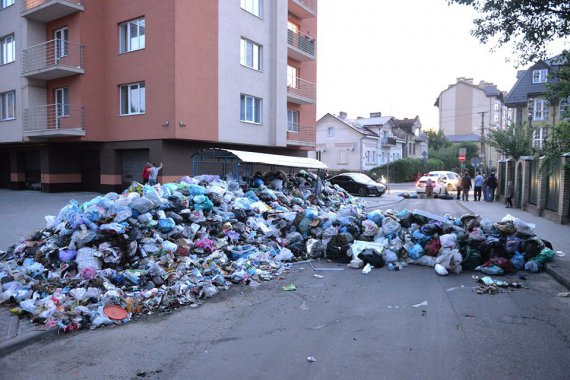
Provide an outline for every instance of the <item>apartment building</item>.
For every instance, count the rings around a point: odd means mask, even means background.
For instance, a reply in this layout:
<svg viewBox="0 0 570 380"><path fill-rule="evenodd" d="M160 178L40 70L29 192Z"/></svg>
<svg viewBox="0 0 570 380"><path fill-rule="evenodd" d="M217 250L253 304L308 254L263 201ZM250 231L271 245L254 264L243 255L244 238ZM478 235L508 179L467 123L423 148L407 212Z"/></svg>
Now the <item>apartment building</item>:
<svg viewBox="0 0 570 380"><path fill-rule="evenodd" d="M150 0L0 0L0 41L2 48L0 71L0 90L2 105L0 119L0 186L16 189L35 188L45 191L120 191L132 181L140 179L146 160L163 163L161 182L171 181L192 173L191 156L200 149L217 147L305 157L315 147L317 0L194 0L157 2Z"/></svg>
<svg viewBox="0 0 570 380"><path fill-rule="evenodd" d="M504 102L505 94L492 83L481 81L475 85L472 78L459 77L456 82L440 93L434 105L439 108L439 127L450 141L455 143L466 142L473 142L480 144L482 134L486 135L489 130L503 128L513 119ZM495 167L500 156L495 150L488 146L483 146L485 152L481 152L481 162L490 167Z"/></svg>

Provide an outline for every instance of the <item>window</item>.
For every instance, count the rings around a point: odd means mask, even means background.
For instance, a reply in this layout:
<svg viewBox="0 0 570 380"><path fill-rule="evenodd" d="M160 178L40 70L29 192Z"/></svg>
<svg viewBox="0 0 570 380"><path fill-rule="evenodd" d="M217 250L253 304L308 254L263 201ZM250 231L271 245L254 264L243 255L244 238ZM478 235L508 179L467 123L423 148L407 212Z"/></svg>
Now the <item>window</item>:
<svg viewBox="0 0 570 380"><path fill-rule="evenodd" d="M261 115L262 99L242 94L241 97L241 109L240 120L244 122L254 123L261 124Z"/></svg>
<svg viewBox="0 0 570 380"><path fill-rule="evenodd" d="M568 118L570 115L565 114L569 111L568 108L568 100L566 99L561 99L559 105L559 114L561 119L568 119Z"/></svg>
<svg viewBox="0 0 570 380"><path fill-rule="evenodd" d="M549 107L548 103L546 99L535 99L534 101L534 105L533 120L541 121L542 120L548 120L549 114Z"/></svg>
<svg viewBox="0 0 570 380"><path fill-rule="evenodd" d="M320 151L316 151L315 154L316 152L316 160L321 161L322 161L322 153L324 152Z"/></svg>
<svg viewBox="0 0 570 380"><path fill-rule="evenodd" d="M15 61L15 38L13 34L0 38L1 49L0 56L0 64L4 65Z"/></svg>
<svg viewBox="0 0 570 380"><path fill-rule="evenodd" d="M15 106L16 100L15 95L15 91L11 91L0 94L0 120L11 120L16 118L15 113Z"/></svg>
<svg viewBox="0 0 570 380"><path fill-rule="evenodd" d="M261 70L262 48L261 46L251 41L241 37L240 52L240 61L241 65L257 70Z"/></svg>
<svg viewBox="0 0 570 380"><path fill-rule="evenodd" d="M14 4L14 0L1 0L0 9L4 9Z"/></svg>
<svg viewBox="0 0 570 380"><path fill-rule="evenodd" d="M57 62L59 59L68 55L68 28L67 27L59 29L54 31L55 49L55 58Z"/></svg>
<svg viewBox="0 0 570 380"><path fill-rule="evenodd" d="M299 131L299 112L294 110L288 110L288 124L287 129L288 131L297 132Z"/></svg>
<svg viewBox="0 0 570 380"><path fill-rule="evenodd" d="M495 112L499 112L500 108L500 104L499 103L495 103L495 107L494 108Z"/></svg>
<svg viewBox="0 0 570 380"><path fill-rule="evenodd" d="M287 65L287 85L288 87L297 88L299 87L298 70L299 72L298 68L291 66Z"/></svg>
<svg viewBox="0 0 570 380"><path fill-rule="evenodd" d="M133 20L120 24L120 52L123 53L143 49L145 48L145 18L144 17L137 19Z"/></svg>
<svg viewBox="0 0 570 380"><path fill-rule="evenodd" d="M338 151L338 160L337 164L344 164L344 165L348 164L348 152L345 150L342 149Z"/></svg>
<svg viewBox="0 0 570 380"><path fill-rule="evenodd" d="M145 92L145 85L144 81L139 83L129 84L120 86L120 114L123 115L144 114L146 109Z"/></svg>
<svg viewBox="0 0 570 380"><path fill-rule="evenodd" d="M494 116L494 122L497 123L499 122L499 116L500 115L496 114Z"/></svg>
<svg viewBox="0 0 570 380"><path fill-rule="evenodd" d="M532 83L543 83L547 82L547 76L548 70L546 69L543 69L539 70L533 70Z"/></svg>
<svg viewBox="0 0 570 380"><path fill-rule="evenodd" d="M262 11L262 5L261 0L241 0L241 8L250 13L258 17L261 17Z"/></svg>
<svg viewBox="0 0 570 380"><path fill-rule="evenodd" d="M334 127L328 127L327 136L329 137L333 137L334 135Z"/></svg>
<svg viewBox="0 0 570 380"><path fill-rule="evenodd" d="M546 127L542 127L540 128L535 128L535 129L533 133L533 147L536 148L542 148L543 143L547 136L548 129Z"/></svg>

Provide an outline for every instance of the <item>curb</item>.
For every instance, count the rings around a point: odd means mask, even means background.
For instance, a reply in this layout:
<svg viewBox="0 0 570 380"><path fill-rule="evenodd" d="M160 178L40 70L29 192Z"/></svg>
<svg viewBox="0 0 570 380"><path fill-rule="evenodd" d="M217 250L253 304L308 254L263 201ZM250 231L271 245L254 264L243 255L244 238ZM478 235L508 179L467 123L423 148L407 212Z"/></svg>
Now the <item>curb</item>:
<svg viewBox="0 0 570 380"><path fill-rule="evenodd" d="M43 338L49 335L53 335L57 332L57 328L49 328L51 329L40 331L34 332L13 338L7 340L7 341L0 343L0 358L8 355L16 351L34 343Z"/></svg>
<svg viewBox="0 0 570 380"><path fill-rule="evenodd" d="M552 277L562 285L568 289L570 290L570 279L564 275L560 269L560 267L554 263L546 263L545 266L545 271Z"/></svg>

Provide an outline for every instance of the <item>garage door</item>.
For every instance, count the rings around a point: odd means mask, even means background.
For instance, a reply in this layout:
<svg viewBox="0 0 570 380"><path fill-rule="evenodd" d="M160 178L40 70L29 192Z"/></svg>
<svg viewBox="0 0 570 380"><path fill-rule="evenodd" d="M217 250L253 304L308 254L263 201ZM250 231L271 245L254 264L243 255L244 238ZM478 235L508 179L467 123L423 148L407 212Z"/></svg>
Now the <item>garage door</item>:
<svg viewBox="0 0 570 380"><path fill-rule="evenodd" d="M145 164L149 159L149 149L138 149L136 150L121 150L122 174L122 183L124 187L128 187L133 181L142 182L142 172Z"/></svg>

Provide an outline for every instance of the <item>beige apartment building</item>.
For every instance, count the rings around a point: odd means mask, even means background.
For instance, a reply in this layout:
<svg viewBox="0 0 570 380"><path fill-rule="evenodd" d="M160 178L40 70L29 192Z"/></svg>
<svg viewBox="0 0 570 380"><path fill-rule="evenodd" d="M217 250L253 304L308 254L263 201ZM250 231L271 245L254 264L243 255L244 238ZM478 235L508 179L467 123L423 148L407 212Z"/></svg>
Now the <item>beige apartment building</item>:
<svg viewBox="0 0 570 380"><path fill-rule="evenodd" d="M450 141L455 143L468 142L477 143L481 148L481 136L486 135L489 130L503 128L512 121L512 117L504 103L504 93L498 89L496 85L482 81L475 85L472 78L459 77L455 84L450 85L440 93L434 105L439 108L439 127ZM484 146L484 152L480 152L480 161L487 167L496 167L500 156L495 150L488 146Z"/></svg>
<svg viewBox="0 0 570 380"><path fill-rule="evenodd" d="M171 181L192 173L192 154L206 148L223 148L306 157L315 147L316 93L317 0L179 0L166 1L142 0L0 0L0 111L0 187L16 189L32 188L47 191L122 191L132 180L141 180L142 167L147 160L163 163L161 182Z"/></svg>

